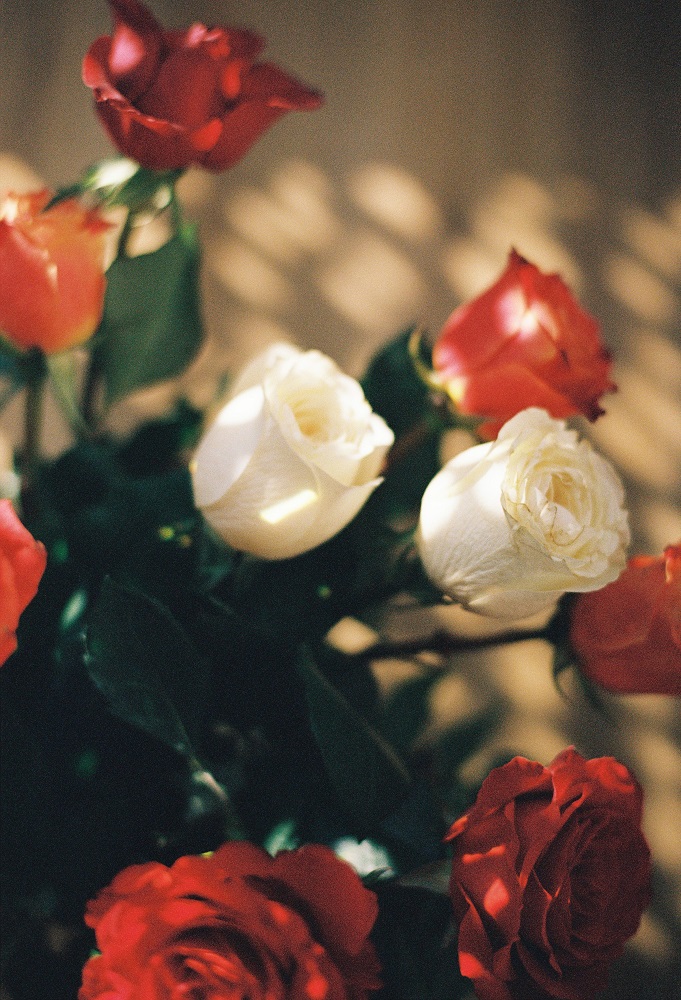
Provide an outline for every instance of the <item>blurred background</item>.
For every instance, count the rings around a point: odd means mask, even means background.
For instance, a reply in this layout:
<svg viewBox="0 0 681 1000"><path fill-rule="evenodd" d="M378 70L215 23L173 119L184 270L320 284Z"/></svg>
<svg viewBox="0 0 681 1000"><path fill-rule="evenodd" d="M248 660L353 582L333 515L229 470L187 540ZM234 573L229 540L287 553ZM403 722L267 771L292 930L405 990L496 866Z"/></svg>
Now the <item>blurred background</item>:
<svg viewBox="0 0 681 1000"><path fill-rule="evenodd" d="M511 245L544 270L558 271L602 325L603 337L614 355L619 394L604 399L607 415L588 431L599 448L617 464L627 488L636 551L654 554L681 537L681 6L677 0L526 0L522 4L492 0L302 0L296 4L269 0L153 0L153 11L166 27L185 27L190 21L250 27L268 39L267 57L327 94L323 110L285 117L233 170L218 176L191 170L180 183L186 212L199 223L204 249L206 348L180 385L159 386L119 406L111 421L121 429L183 392L201 406L210 401L221 374L277 338L326 351L352 374L359 374L377 345L415 321L436 333L456 304L482 290L501 272ZM552 683L549 650L540 642L527 642L434 665L441 677L431 690L431 717L420 738L426 744L451 719L498 707L503 718L490 758L503 746L546 763L569 742L586 755L613 754L633 768L647 791L646 827L656 864L655 901L613 977L608 997L626 1000L654 994L660 1000L681 996L681 725L677 702L657 696L607 698L608 719L596 714L576 689L561 697ZM113 153L79 77L81 58L94 38L111 28L105 1L0 0L0 189L68 184L88 165ZM407 660L376 665L387 697L434 666ZM69 440L56 409L46 410L49 447L56 454ZM0 417L1 429L16 442L22 401L16 398ZM400 635L433 626L432 617L402 615L394 627ZM476 627L458 617L447 625L465 630Z"/></svg>

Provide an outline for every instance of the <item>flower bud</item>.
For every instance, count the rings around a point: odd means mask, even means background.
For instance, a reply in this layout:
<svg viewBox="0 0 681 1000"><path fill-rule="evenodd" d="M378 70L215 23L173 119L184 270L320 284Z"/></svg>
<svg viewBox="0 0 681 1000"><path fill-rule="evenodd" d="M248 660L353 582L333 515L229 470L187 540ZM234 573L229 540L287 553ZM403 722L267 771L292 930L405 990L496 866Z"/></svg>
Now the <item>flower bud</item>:
<svg viewBox="0 0 681 1000"><path fill-rule="evenodd" d="M274 64L256 61L266 42L252 31L195 23L184 30L165 30L146 6L137 0L109 0L114 24L112 34L101 36L92 43L83 61L83 82L93 90L97 114L118 150L148 169L160 171L182 169L194 163L213 171L223 171L240 160L263 133L283 115L294 110L313 110L323 103L322 96Z"/></svg>
<svg viewBox="0 0 681 1000"><path fill-rule="evenodd" d="M611 357L601 340L598 323L578 303L558 274L543 274L537 267L512 250L505 270L498 280L478 297L456 309L446 322L434 345L433 362L436 374L460 412L486 418L478 432L485 438L493 438L504 422L527 407L541 407L558 419L581 413L593 420L603 412L599 404L600 396L616 388L610 380Z"/></svg>
<svg viewBox="0 0 681 1000"><path fill-rule="evenodd" d="M39 348L48 355L81 344L93 334L101 318L106 284L105 278L106 234L110 226L97 211L84 209L75 199L67 199L44 211L51 193L44 191L20 196L9 194L0 203L0 331L19 349Z"/></svg>

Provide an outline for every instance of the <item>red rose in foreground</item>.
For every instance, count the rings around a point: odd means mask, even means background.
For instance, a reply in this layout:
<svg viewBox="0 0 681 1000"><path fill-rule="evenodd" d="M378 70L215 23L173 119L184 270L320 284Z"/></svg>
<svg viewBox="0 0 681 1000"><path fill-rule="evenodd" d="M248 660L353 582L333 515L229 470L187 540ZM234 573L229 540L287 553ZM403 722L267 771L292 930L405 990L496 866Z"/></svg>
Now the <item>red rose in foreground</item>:
<svg viewBox="0 0 681 1000"><path fill-rule="evenodd" d="M49 354L80 344L92 335L101 318L106 284L104 273L107 232L111 227L96 210L85 210L76 199L67 199L43 212L51 197L50 191L21 195L8 194L0 203L0 332L21 349L36 347Z"/></svg>
<svg viewBox="0 0 681 1000"><path fill-rule="evenodd" d="M179 996L218 1000L247 997L251 1000L365 1000L368 991L379 987L377 958L368 937L377 914L376 896L364 887L352 868L325 847L313 844L273 857L246 841L223 844L212 856L185 856L169 867L154 862L125 868L87 907L86 923L95 929L100 954L86 962L78 1000L167 1000Z"/></svg>
<svg viewBox="0 0 681 1000"><path fill-rule="evenodd" d="M609 378L611 363L608 352L600 341L598 324L576 301L558 274L546 275L512 249L506 269L497 282L474 300L457 308L446 322L434 346L433 355L434 368L460 412L486 418L478 433L492 439L507 420L528 407L541 407L558 419L581 413L593 421L602 411L597 402L601 395L616 388Z"/></svg>
<svg viewBox="0 0 681 1000"><path fill-rule="evenodd" d="M164 31L149 10L137 0L110 0L114 24L113 36L100 36L91 46L83 61L83 80L94 92L97 113L118 150L151 170L170 170L197 164L218 172L236 163L267 128L288 111L317 109L322 102L322 97L271 63L253 63L265 44L259 36L247 31L193 24L185 31Z"/></svg>
<svg viewBox="0 0 681 1000"><path fill-rule="evenodd" d="M667 547L660 557L634 557L616 581L601 590L579 596L572 610L570 639L584 674L591 680L609 690L622 693L654 693L681 696L681 543Z"/></svg>
<svg viewBox="0 0 681 1000"><path fill-rule="evenodd" d="M15 634L21 614L35 595L46 565L46 553L43 545L34 539L18 518L9 500L0 500L0 666L16 650L17 642Z"/></svg>
<svg viewBox="0 0 681 1000"><path fill-rule="evenodd" d="M605 986L609 964L622 953L624 943L636 930L650 894L650 854L641 830L642 790L625 767L612 758L585 760L571 748L560 754L548 768L520 757L489 773L472 808L452 826L447 837L454 849L450 892L459 929L458 947L461 972L472 980L479 1000L591 1000Z"/></svg>

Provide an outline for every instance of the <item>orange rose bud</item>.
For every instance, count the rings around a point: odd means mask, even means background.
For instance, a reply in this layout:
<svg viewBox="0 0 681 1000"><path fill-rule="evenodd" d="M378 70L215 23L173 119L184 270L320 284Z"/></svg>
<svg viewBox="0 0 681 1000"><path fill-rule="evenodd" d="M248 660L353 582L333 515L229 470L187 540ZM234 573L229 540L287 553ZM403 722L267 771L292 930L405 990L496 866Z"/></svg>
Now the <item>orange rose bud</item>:
<svg viewBox="0 0 681 1000"><path fill-rule="evenodd" d="M581 413L593 421L603 412L598 399L616 388L610 379L611 359L601 340L598 323L577 302L558 274L545 274L512 249L506 268L498 280L478 297L456 309L448 319L434 344L433 363L437 375L461 413L482 417L486 422L477 430L484 438L494 438L503 424L522 410L531 407L544 408L553 418L564 418Z"/></svg>
<svg viewBox="0 0 681 1000"><path fill-rule="evenodd" d="M0 202L0 332L20 349L39 348L48 355L81 344L93 334L101 318L106 284L105 275L106 233L110 227L98 211L85 209L76 199L68 199L43 212L51 197L48 189L24 195L7 194Z"/></svg>
<svg viewBox="0 0 681 1000"><path fill-rule="evenodd" d="M579 660L580 668L586 677L606 689L620 693L652 693L681 696L681 542L666 548L662 556L654 557L634 557L617 580L599 591L580 595L573 608L570 635L570 639Z"/></svg>

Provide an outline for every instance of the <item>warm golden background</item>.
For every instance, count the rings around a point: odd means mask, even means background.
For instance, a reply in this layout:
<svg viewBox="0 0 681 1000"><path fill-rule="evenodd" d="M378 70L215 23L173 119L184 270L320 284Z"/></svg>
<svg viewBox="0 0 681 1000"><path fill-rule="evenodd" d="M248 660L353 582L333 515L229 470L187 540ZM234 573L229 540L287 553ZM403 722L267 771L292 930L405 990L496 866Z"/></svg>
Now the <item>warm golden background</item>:
<svg viewBox="0 0 681 1000"><path fill-rule="evenodd" d="M636 551L654 553L681 536L681 10L679 1L569 0L430 0L299 1L153 0L153 11L167 27L183 27L191 20L251 27L269 39L267 55L328 95L324 110L283 119L234 170L219 177L192 171L181 181L185 204L202 231L208 345L182 387L199 403L209 400L221 372L279 336L323 349L356 375L377 345L414 320L436 332L456 303L478 292L501 271L510 245L544 269L558 270L602 323L604 338L616 357L617 395L606 400L607 415L591 431L598 446L618 465L627 485ZM548 649L530 642L434 665L443 675L434 689L432 722L422 737L424 745L451 721L492 708L503 716L491 754L502 746L546 762L569 742L586 755L614 754L634 768L647 791L646 827L656 863L655 902L612 981L609 998L671 1000L681 995L681 727L678 703L658 696L609 698L610 719L597 716L576 691L561 699L551 681ZM90 94L80 82L80 59L92 40L111 25L105 0L0 0L0 187L68 184L85 166L112 151L91 110ZM113 415L119 427L167 401L178 387L162 387L141 395ZM387 691L433 668L432 664L403 661L378 668ZM52 408L46 415L51 450L63 448L68 437ZM0 424L15 439L22 400L14 400ZM402 615L393 629L429 628L433 620Z"/></svg>

